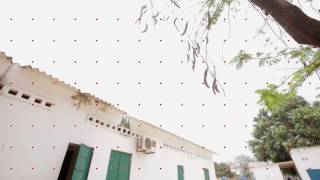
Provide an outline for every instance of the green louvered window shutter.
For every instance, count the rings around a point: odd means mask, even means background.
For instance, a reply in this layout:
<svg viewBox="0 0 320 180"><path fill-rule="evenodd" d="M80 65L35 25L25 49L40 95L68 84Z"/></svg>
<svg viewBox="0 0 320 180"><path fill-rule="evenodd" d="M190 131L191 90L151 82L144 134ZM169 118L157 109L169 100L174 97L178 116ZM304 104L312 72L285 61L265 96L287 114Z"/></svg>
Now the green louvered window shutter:
<svg viewBox="0 0 320 180"><path fill-rule="evenodd" d="M74 170L72 176L72 180L87 180L87 178L89 171L92 157L93 153L93 148L87 146L83 144L81 144L79 150Z"/></svg>
<svg viewBox="0 0 320 180"><path fill-rule="evenodd" d="M112 150L111 153L110 157L108 171L106 180L129 180L130 171L131 159L131 154L121 152Z"/></svg>
<svg viewBox="0 0 320 180"><path fill-rule="evenodd" d="M210 180L209 171L209 170L205 168L203 169L204 173L205 180Z"/></svg>
<svg viewBox="0 0 320 180"><path fill-rule="evenodd" d="M183 166L179 165L177 166L178 172L178 180L184 180L184 170Z"/></svg>

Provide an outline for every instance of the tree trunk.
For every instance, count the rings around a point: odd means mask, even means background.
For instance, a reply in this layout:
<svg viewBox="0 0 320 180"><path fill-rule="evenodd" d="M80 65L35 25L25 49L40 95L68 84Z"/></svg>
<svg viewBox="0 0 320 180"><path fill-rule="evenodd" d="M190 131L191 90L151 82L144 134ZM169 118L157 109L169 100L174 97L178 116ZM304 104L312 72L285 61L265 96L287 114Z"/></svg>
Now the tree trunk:
<svg viewBox="0 0 320 180"><path fill-rule="evenodd" d="M261 9L268 15L270 14L286 31L294 40L300 44L306 44L311 45L315 47L320 47L320 21L317 20L308 16L301 10L296 6L290 3L286 0L249 0Z"/></svg>

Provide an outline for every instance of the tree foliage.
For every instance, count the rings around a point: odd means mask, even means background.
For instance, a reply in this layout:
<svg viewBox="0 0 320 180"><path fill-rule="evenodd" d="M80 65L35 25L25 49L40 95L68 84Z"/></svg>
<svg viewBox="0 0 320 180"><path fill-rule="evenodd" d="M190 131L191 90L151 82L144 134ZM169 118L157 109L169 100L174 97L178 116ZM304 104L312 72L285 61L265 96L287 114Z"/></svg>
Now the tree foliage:
<svg viewBox="0 0 320 180"><path fill-rule="evenodd" d="M247 155L240 155L238 156L232 161L231 166L234 170L238 172L238 175L248 177L248 178L251 177L251 173L249 169L249 163L252 162L256 161L249 156Z"/></svg>
<svg viewBox="0 0 320 180"><path fill-rule="evenodd" d="M238 54L229 62L236 65L237 69L243 67L244 63L250 61L255 60L259 62L259 66L268 65L273 65L286 60L296 60L300 61L302 66L298 69L286 80L289 81L289 86L288 91L296 91L303 83L310 76L317 73L320 67L320 50L313 44L319 44L319 39L316 32L320 31L320 21L307 16L304 12L290 1L284 0L247 0L252 8L256 10L261 17L265 22L264 26L257 31L261 34L265 33L264 28L270 28L277 40L281 45L280 49L278 45L268 52L265 50L262 52L247 52L247 49L240 49ZM241 0L207 0L195 2L200 8L199 12L193 19L181 18L181 15L190 7L184 7L187 1L181 0L165 0L168 8L172 13L168 15L162 10L157 8L154 4L153 0L149 0L150 4L146 4L141 7L140 14L136 24L141 24L144 28L142 33L146 33L150 24L155 25L162 20L173 24L179 35L184 37L188 46L186 54L187 62L191 63L193 71L196 67L196 61L204 61L205 68L204 75L204 83L207 88L211 88L214 94L222 92L223 86L219 83L215 66L213 62L208 55L209 34L211 30L218 22L223 14L226 13L229 26L229 38L231 31L231 23L230 15L233 11L236 17L240 9ZM284 38L290 36L299 43L293 47L290 47ZM310 6L316 13L320 14L314 6L313 1L309 0L302 3ZM145 19L148 13L153 22L149 23ZM211 75L212 83L208 82L207 77ZM273 26L266 20L270 18L273 22ZM311 28L305 28L306 24L311 25ZM280 28L278 34L274 28ZM304 18L306 22L301 22ZM228 61L226 58L222 60ZM302 37L303 41L300 41Z"/></svg>
<svg viewBox="0 0 320 180"><path fill-rule="evenodd" d="M230 178L235 176L236 174L236 173L232 171L230 165L227 163L222 162L220 163L216 163L215 161L214 165L216 174L216 176L220 178L221 177L230 177Z"/></svg>
<svg viewBox="0 0 320 180"><path fill-rule="evenodd" d="M292 148L320 145L320 103L317 101L312 104L308 103L303 97L295 96L288 97L288 95L278 92L273 89L270 90L266 89L264 90L260 90L261 97L260 102L264 104L264 107L260 110L258 114L254 119L255 124L253 134L253 139L249 141L249 145L257 160L264 161L269 161L276 162L287 161L291 159L289 153Z"/></svg>

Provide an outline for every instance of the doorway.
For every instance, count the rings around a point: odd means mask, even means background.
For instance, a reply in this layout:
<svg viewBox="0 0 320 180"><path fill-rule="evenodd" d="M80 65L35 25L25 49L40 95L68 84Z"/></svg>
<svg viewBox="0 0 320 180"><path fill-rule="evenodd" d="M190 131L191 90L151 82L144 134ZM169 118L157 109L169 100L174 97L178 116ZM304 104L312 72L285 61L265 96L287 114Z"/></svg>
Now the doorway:
<svg viewBox="0 0 320 180"><path fill-rule="evenodd" d="M86 180L88 175L92 157L93 153L93 148L87 146L83 144L77 145L79 144L69 143L68 148L65 156L63 162L58 178L58 180Z"/></svg>

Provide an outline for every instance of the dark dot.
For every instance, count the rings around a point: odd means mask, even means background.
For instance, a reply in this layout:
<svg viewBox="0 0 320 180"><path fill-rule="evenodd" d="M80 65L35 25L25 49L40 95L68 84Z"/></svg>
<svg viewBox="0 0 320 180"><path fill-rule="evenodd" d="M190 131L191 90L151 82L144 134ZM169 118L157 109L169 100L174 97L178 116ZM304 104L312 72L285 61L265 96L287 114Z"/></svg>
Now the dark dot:
<svg viewBox="0 0 320 180"><path fill-rule="evenodd" d="M51 19L54 21L57 19L53 18Z"/></svg>
<svg viewBox="0 0 320 180"><path fill-rule="evenodd" d="M159 41L162 42L162 40Z"/></svg>
<svg viewBox="0 0 320 180"><path fill-rule="evenodd" d="M118 21L121 19L117 18L117 22Z"/></svg>

